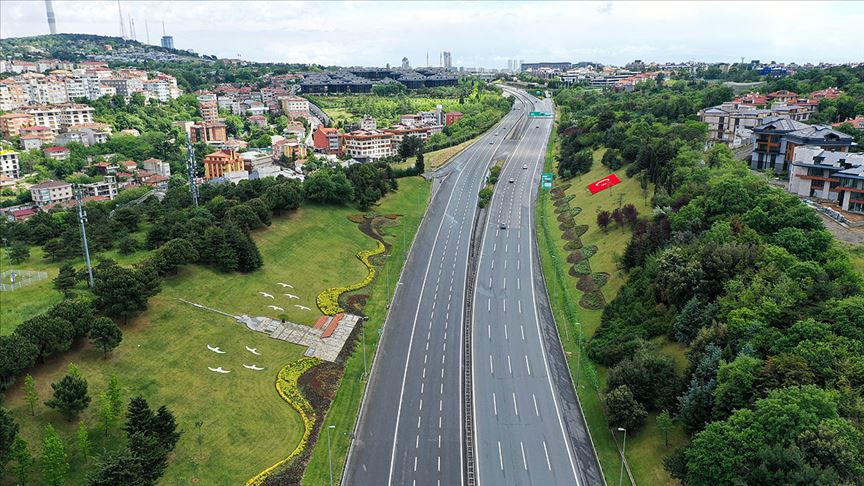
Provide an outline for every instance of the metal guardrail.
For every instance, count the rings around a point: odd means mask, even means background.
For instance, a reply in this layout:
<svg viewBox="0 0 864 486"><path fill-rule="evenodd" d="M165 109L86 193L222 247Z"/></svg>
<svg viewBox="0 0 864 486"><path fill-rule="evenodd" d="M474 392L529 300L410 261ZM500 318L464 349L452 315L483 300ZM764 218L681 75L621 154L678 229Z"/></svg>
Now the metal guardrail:
<svg viewBox="0 0 864 486"><path fill-rule="evenodd" d="M485 229L487 213L486 209L476 209L474 219L473 230L467 260L468 269L465 287L465 305L463 309L463 365L463 430L465 454L465 463L464 467L465 483L469 486L476 486L476 457L474 439L472 370L472 352L471 343L474 287L476 279L477 269L476 263L477 257L477 241Z"/></svg>

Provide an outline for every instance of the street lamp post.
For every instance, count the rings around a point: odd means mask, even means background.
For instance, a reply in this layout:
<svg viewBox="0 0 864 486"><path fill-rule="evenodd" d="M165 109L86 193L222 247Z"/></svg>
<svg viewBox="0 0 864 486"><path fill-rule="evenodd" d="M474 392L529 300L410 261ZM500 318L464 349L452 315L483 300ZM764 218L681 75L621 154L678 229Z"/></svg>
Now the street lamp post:
<svg viewBox="0 0 864 486"><path fill-rule="evenodd" d="M331 429L335 429L335 425L327 425L328 450L328 454L329 474L329 482L330 486L333 486L333 476L332 463L331 446L331 442L330 433Z"/></svg>
<svg viewBox="0 0 864 486"><path fill-rule="evenodd" d="M626 440L627 432L625 428L620 427L616 430L623 432L623 442L621 456L621 464L619 480L619 486L621 486L623 483L624 466L626 446Z"/></svg>

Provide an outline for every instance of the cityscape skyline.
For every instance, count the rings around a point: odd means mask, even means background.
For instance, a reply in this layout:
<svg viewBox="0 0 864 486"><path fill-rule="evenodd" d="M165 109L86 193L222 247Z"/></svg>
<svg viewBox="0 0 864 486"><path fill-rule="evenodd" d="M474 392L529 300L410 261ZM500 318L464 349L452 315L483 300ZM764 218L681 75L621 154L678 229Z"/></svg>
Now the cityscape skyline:
<svg viewBox="0 0 864 486"><path fill-rule="evenodd" d="M510 60L592 62L621 65L636 59L658 62L738 62L741 58L768 61L806 63L858 61L855 46L845 36L864 21L864 7L857 3L748 2L746 13L719 2L701 2L698 7L670 2L630 3L624 8L620 2L550 3L557 15L548 18L527 3L445 3L455 8L441 9L440 4L421 2L407 4L383 2L253 2L248 11L260 12L255 18L239 19L231 2L120 2L120 13L113 2L74 2L55 0L52 8L58 32L131 37L132 27L137 22L137 41L159 46L162 21L177 48L194 50L200 54L262 62L315 63L326 65L398 65L404 55L413 66L444 64L442 52L453 52L452 67L505 68ZM0 39L49 34L45 5L41 2L5 1L0 24ZM779 31L766 40L757 28L769 16L773 22L798 21L803 10L816 25L830 12L833 29L821 33L818 44L807 37ZM503 28L516 22L524 26L520 29ZM285 41L264 43L261 39L281 39ZM236 35L224 36L226 27ZM221 19L215 29L212 20Z"/></svg>

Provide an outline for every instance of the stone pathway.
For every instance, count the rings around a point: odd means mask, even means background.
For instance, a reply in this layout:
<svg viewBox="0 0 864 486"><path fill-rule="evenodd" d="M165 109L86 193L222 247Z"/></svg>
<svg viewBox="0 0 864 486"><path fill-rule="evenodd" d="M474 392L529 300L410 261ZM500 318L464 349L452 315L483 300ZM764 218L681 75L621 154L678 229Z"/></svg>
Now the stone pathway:
<svg viewBox="0 0 864 486"><path fill-rule="evenodd" d="M282 321L260 316L253 317L245 315L237 316L183 299L179 300L195 307L235 319L251 330L269 335L270 337L303 346L308 346L304 356L316 357L326 361L334 362L360 318L350 314L345 314L339 322L329 337L323 337L327 325L320 329L285 321Z"/></svg>

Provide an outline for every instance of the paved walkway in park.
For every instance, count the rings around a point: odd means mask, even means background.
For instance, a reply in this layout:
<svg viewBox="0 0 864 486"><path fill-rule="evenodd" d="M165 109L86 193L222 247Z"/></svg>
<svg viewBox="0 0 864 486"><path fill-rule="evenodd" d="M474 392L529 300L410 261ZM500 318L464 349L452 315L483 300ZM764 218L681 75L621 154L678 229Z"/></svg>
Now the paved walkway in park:
<svg viewBox="0 0 864 486"><path fill-rule="evenodd" d="M325 316L328 325L314 328L286 321L282 321L260 316L254 317L243 315L237 316L212 308L182 299L178 300L198 308L220 314L237 320L251 330L269 335L270 337L303 346L308 346L304 356L317 357L323 360L332 362L336 360L342 348L359 320L358 316L347 314L339 314L332 318ZM338 322L334 319L339 316Z"/></svg>

